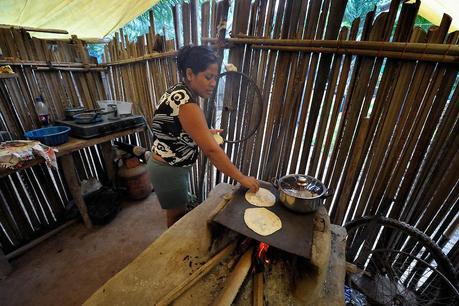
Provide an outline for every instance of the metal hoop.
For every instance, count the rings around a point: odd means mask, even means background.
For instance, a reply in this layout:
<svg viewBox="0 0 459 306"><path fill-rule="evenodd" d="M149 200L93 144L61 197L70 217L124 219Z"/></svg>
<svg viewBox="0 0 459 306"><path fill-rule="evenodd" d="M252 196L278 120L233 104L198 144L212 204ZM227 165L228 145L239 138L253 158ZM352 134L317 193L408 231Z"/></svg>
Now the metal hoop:
<svg viewBox="0 0 459 306"><path fill-rule="evenodd" d="M247 75L241 72L235 71L229 71L222 73L217 76L217 85L211 99L215 102L216 98L216 92L218 89L218 81L224 77L230 75L235 75L240 77L243 79L247 80L249 84L255 89L255 93L258 99L254 98L259 102L260 110L257 115L258 115L256 123L253 130L249 131L246 136L241 139L237 140L225 140L226 143L238 143L243 142L247 140L255 134L259 127L262 119L263 112L264 106L262 100L262 96L260 88L257 86L256 82Z"/></svg>

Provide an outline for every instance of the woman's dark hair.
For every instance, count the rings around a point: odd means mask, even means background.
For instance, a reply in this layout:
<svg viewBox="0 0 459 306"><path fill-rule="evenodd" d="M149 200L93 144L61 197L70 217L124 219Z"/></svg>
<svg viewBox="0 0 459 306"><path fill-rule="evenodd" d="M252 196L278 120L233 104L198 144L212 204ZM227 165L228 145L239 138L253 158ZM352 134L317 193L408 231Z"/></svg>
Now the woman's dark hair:
<svg viewBox="0 0 459 306"><path fill-rule="evenodd" d="M211 50L206 47L202 46L193 46L190 45L182 47L178 52L177 57L177 63L178 69L182 77L186 77L186 69L190 68L194 74L199 74L197 73L207 70L208 66L212 64L217 63L217 58L215 54Z"/></svg>

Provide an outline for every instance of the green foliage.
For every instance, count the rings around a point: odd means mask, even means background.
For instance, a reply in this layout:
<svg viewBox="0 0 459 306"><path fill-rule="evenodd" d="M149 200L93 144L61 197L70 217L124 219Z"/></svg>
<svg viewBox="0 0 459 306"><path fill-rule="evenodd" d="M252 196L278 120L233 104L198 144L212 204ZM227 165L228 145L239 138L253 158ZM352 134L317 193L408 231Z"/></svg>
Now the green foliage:
<svg viewBox="0 0 459 306"><path fill-rule="evenodd" d="M387 0L348 0L348 1L344 15L342 26L350 27L355 18L361 17L361 24L362 26L365 19L366 14L375 8L375 6L382 4L387 2Z"/></svg>
<svg viewBox="0 0 459 306"><path fill-rule="evenodd" d="M101 63L102 61L102 56L104 52L104 45L106 44L88 44L86 47L90 56L97 58L98 63Z"/></svg>
<svg viewBox="0 0 459 306"><path fill-rule="evenodd" d="M183 0L161 0L150 9L153 10L155 22L155 28L157 33L163 35L165 34L168 39L172 39L175 38L175 34L173 22L172 7L175 5L183 2ZM127 35L129 40L134 41L138 39L136 38L148 32L150 23L149 18L149 10L146 11L128 23L123 27L124 34ZM101 62L104 49L104 44L89 44L87 48L90 55L97 58L99 63ZM115 36L113 32L105 37L111 39Z"/></svg>
<svg viewBox="0 0 459 306"><path fill-rule="evenodd" d="M425 31L427 31L432 25L433 24L426 19L421 16L418 15L416 18L415 22L415 26L419 26L420 27Z"/></svg>
<svg viewBox="0 0 459 306"><path fill-rule="evenodd" d="M174 29L172 11L172 7L179 3L184 2L181 0L161 0L150 9L153 10L155 22L155 29L158 34L165 34L168 39L175 38L175 33ZM133 20L126 24L123 28L124 32L128 37L130 41L136 40L138 36L142 35L148 32L149 24L150 26L149 17L149 11L146 11Z"/></svg>

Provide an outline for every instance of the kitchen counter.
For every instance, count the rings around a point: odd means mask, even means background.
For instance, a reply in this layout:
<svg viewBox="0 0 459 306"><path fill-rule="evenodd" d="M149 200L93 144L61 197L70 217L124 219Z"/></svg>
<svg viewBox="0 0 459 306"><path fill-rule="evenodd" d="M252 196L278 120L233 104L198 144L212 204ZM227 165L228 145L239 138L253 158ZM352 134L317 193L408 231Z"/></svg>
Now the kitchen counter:
<svg viewBox="0 0 459 306"><path fill-rule="evenodd" d="M104 157L104 162L107 173L107 175L111 181L115 175L115 171L111 157L111 140L134 133L144 131L144 127L137 127L90 139L82 139L69 137L69 141L61 145L54 147L58 150L55 157L60 158L63 172L71 194L81 214L86 227L91 228L92 224L87 211L86 205L82 196L81 193L80 183L75 170L76 169L74 161L72 157L72 153L81 149L95 145L100 144L102 148L102 152ZM36 157L35 159L29 161L23 162L20 168L12 169L6 169L0 168L0 178L9 175L18 171L26 169L44 162L44 159L40 157Z"/></svg>

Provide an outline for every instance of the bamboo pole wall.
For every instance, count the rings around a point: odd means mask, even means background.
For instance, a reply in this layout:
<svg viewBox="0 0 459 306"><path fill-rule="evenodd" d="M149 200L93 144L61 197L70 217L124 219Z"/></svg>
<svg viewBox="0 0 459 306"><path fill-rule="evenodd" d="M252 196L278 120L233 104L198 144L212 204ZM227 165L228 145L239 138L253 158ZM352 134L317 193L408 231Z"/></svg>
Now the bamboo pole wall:
<svg viewBox="0 0 459 306"><path fill-rule="evenodd" d="M436 226L441 223L440 231L445 231L456 218L458 196L456 188L458 178L452 173L457 165L455 135L457 121L456 92L458 54L457 33L446 35L451 19L445 15L440 27L432 27L427 33L414 25L419 3L404 4L400 1L392 1L389 11L378 14L370 12L364 20L356 20L350 28L340 28L347 0L277 1L258 1L238 0L231 8L233 19L229 49L216 52L257 82L263 94L264 111L258 109L248 86L242 81L226 79L216 102L200 101L211 126L224 129L228 139L240 138L253 127L257 115L262 111L262 124L254 136L245 143L227 144L223 147L231 159L243 172L265 180L291 173L305 173L319 178L334 190L335 195L326 204L335 223L341 224L360 215L382 213L417 226L426 233L443 237ZM175 80L175 63L166 52L154 55L132 54L125 67L119 62L110 67L113 89L120 97L136 97L150 121L159 97ZM195 27L200 24L203 43L214 45L228 13L228 1L208 1L199 6L194 2L173 7L176 49L191 42L196 44ZM192 170L192 191L200 197L201 190L205 196L219 181L231 181L206 165L206 158L200 158ZM125 71L133 70L140 61L142 66L133 86L148 87L149 91L133 88ZM168 60L158 60L150 57L164 56ZM201 17L200 23L195 20L199 12ZM363 28L357 41L359 26Z"/></svg>
<svg viewBox="0 0 459 306"><path fill-rule="evenodd" d="M48 41L32 38L23 30L1 28L0 33L0 46L2 53L0 65L10 64L15 73L15 78L0 78L0 130L9 132L13 139L22 139L25 131L40 127L34 104L34 98L41 94L49 108L51 120L64 119L64 109L69 105L93 108L96 101L106 99L106 95L101 76L102 67L98 67L88 55L83 42L74 37L69 43ZM38 165L31 168L20 171L0 179L0 244L4 253L8 253L53 229L73 217L67 208L71 199L61 171L50 170L44 165ZM99 147L89 147L74 153L74 157L80 179L86 179L92 176L104 181L105 175Z"/></svg>
<svg viewBox="0 0 459 306"><path fill-rule="evenodd" d="M446 14L440 25L431 27L427 33L413 25L420 3L404 4L400 1L393 1L389 11L376 15L371 11L364 21L356 20L350 29L339 28L346 1L296 1L277 6L271 1L236 1L234 6L233 37L228 61L252 77L263 91L263 125L251 140L243 144L226 144L225 149L235 164L245 172L265 180L291 173L304 173L317 177L334 190L334 197L326 201L333 222L340 224L359 216L381 213L413 225L444 246L447 241L454 244L451 258L457 263L457 240L452 233L457 220L458 203L459 199L457 170L458 79L457 32L447 34L451 19ZM248 130L242 118L255 117L258 111L240 102L246 100L239 84L227 84L224 99L225 105L237 105L238 112L222 111L221 127L231 136ZM360 42L354 45L359 22L364 22ZM341 52L338 47L343 44L350 52ZM203 38L203 42L212 43L216 40Z"/></svg>
<svg viewBox="0 0 459 306"><path fill-rule="evenodd" d="M369 12L364 20L356 19L349 28L340 28L347 0L276 1L272 0L237 0L230 8L228 1L208 1L199 6L195 1L172 8L176 36L174 45L176 49L190 42L197 44L194 27L201 25L202 43L215 47L220 57L254 79L262 92L264 109L260 110L254 101L253 90L244 82L227 78L221 82L216 101L200 101L210 126L224 129L227 139L241 138L254 127L255 119L261 113L261 126L248 142L224 145L224 150L243 172L265 180L293 173L303 173L317 177L334 190L334 196L325 202L334 223L340 224L362 215L383 214L406 222L423 231L442 246L449 244L451 258L457 263L457 245L453 234L456 227L459 196L457 171L458 167L458 79L459 49L457 32L447 34L451 18L445 15L439 27L433 26L426 32L414 25L420 2L410 4L397 0L392 1L389 10L376 15L375 11ZM126 62L109 63L111 91L118 97L137 99L150 123L158 100L165 89L176 81L177 75L172 53L134 54L124 57ZM218 182L231 180L217 172L201 157L193 168L191 183L193 194L205 196ZM226 49L221 49L223 37L217 37L226 26L228 11L232 11L231 38L226 39ZM119 46L123 43L118 35L114 44Z"/></svg>

